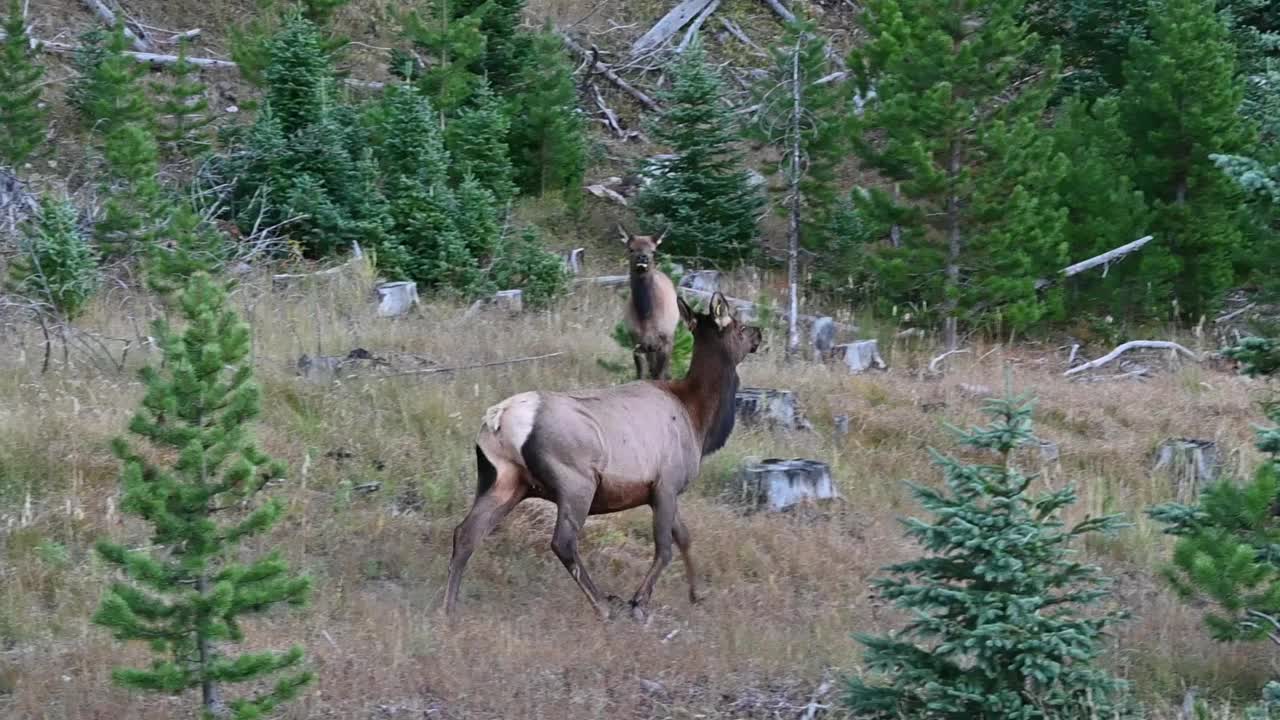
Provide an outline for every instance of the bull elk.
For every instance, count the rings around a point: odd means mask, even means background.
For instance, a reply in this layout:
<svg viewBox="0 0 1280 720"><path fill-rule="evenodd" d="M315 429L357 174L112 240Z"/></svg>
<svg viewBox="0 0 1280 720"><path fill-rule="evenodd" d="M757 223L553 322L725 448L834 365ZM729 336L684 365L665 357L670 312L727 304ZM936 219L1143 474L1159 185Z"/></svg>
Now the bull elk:
<svg viewBox="0 0 1280 720"><path fill-rule="evenodd" d="M629 260L630 297L626 307L624 322L635 343L633 354L637 380L644 379L646 365L649 379L661 380L670 378L669 365L680 315L677 292L670 278L656 267L655 254L666 232L654 239L651 235L630 235L625 228L619 226L622 241L627 249Z"/></svg>
<svg viewBox="0 0 1280 720"><path fill-rule="evenodd" d="M455 612L463 571L478 545L516 505L528 497L554 502L558 514L550 546L603 620L609 618L609 604L619 598L602 595L581 561L576 541L588 515L608 514L646 505L652 508L655 554L651 567L630 602L633 618L643 618L656 581L672 557L672 540L678 546L686 569L690 601L697 602L690 534L678 511L677 499L699 472L701 459L723 447L734 428L734 401L739 384L737 365L760 346L761 331L738 321L724 297L718 293L712 296L708 314L697 313L679 299L678 310L694 336L694 349L687 377L674 381L638 381L603 389L570 392L524 392L510 397L487 409L476 440L477 496L465 519L455 528L445 604L447 615Z"/></svg>

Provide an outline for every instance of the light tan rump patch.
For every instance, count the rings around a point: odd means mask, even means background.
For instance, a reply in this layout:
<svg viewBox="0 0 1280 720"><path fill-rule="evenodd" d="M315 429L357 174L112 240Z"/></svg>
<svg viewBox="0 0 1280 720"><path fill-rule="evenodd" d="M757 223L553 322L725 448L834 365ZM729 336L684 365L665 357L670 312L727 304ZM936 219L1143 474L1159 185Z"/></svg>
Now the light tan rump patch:
<svg viewBox="0 0 1280 720"><path fill-rule="evenodd" d="M514 450L519 451L532 430L537 411L540 404L540 398L537 392L525 392L510 397L487 409L484 415L484 426L510 446Z"/></svg>

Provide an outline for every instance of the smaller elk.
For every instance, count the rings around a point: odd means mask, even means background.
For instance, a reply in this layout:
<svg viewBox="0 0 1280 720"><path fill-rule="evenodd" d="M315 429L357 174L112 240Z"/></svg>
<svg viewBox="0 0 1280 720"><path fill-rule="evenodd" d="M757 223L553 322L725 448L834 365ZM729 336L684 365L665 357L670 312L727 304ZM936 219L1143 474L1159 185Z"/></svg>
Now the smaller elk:
<svg viewBox="0 0 1280 720"><path fill-rule="evenodd" d="M656 238L646 235L631 235L619 224L622 241L628 250L631 295L625 312L625 326L636 344L633 351L637 380L646 379L645 369L647 365L647 379L661 380L670 379L669 365L680 315L677 292L670 278L656 267L656 252L666 232Z"/></svg>

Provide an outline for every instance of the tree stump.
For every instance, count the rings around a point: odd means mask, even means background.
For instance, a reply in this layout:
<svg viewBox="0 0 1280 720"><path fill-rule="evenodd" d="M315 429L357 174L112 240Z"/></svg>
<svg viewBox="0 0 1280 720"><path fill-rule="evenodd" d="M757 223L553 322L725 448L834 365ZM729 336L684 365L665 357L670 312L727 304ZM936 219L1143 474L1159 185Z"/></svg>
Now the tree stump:
<svg viewBox="0 0 1280 720"><path fill-rule="evenodd" d="M850 374L860 374L872 368L883 369L888 367L878 352L878 340L865 340L833 346L833 355L842 359Z"/></svg>
<svg viewBox="0 0 1280 720"><path fill-rule="evenodd" d="M720 280L720 272L715 270L704 270L700 271L693 271L683 275L680 281L680 286L701 292L709 293L713 293L719 290Z"/></svg>
<svg viewBox="0 0 1280 720"><path fill-rule="evenodd" d="M796 397L792 391L762 388L741 388L735 396L735 411L738 421L747 426L764 426L790 430L797 429L803 425L801 415L797 407Z"/></svg>
<svg viewBox="0 0 1280 720"><path fill-rule="evenodd" d="M380 302L376 313L380 317L396 317L407 313L418 304L419 298L416 283L408 281L382 283L375 288Z"/></svg>
<svg viewBox="0 0 1280 720"><path fill-rule="evenodd" d="M810 340L814 361L821 361L831 356L834 346L836 331L836 325L832 317L824 316L815 319L810 329Z"/></svg>
<svg viewBox="0 0 1280 720"><path fill-rule="evenodd" d="M834 432L837 437L847 436L850 431L850 417L846 414L833 415L833 424Z"/></svg>
<svg viewBox="0 0 1280 720"><path fill-rule="evenodd" d="M832 481L829 466L823 462L798 458L792 459L779 459L774 458L747 463L739 473L741 499L754 508L777 512L807 501L836 499L839 495Z"/></svg>
<svg viewBox="0 0 1280 720"><path fill-rule="evenodd" d="M523 311L523 301L522 290L518 289L498 291L494 297L494 303L498 308L513 314L517 314Z"/></svg>
<svg viewBox="0 0 1280 720"><path fill-rule="evenodd" d="M566 268L572 275L577 276L581 274L583 265L585 258L585 248L575 248L561 254Z"/></svg>
<svg viewBox="0 0 1280 720"><path fill-rule="evenodd" d="M1177 501L1186 504L1194 502L1205 487L1217 479L1221 465L1221 458L1217 444L1213 441L1185 438L1175 438L1164 441L1156 450L1152 472L1165 471L1173 483Z"/></svg>

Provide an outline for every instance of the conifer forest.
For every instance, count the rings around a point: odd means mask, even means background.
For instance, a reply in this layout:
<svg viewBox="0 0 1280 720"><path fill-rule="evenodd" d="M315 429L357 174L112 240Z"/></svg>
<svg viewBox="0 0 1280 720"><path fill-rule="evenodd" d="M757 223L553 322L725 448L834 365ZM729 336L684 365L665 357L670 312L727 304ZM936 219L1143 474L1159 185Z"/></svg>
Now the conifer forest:
<svg viewBox="0 0 1280 720"><path fill-rule="evenodd" d="M0 718L19 720L487 719L1280 720L1280 1L1258 0L0 0Z"/></svg>

